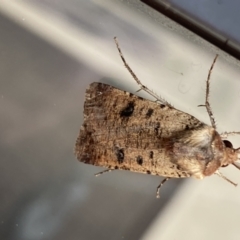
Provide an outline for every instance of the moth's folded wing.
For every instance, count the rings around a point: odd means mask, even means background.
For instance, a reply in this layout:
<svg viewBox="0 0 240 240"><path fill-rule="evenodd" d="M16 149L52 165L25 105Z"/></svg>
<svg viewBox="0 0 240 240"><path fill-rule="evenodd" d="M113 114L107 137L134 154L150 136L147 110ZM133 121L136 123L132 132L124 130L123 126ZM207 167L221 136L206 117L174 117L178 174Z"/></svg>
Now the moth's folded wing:
<svg viewBox="0 0 240 240"><path fill-rule="evenodd" d="M76 143L75 152L79 160L89 164L111 168L123 169L166 176L179 177L184 177L189 176L187 172L183 171L171 160L172 156L172 149L174 141L187 131L193 129L203 124L200 121L190 115L173 108L144 99L133 94L123 91L102 83L92 83L86 93L86 98L84 106L84 122L80 130L80 133Z"/></svg>

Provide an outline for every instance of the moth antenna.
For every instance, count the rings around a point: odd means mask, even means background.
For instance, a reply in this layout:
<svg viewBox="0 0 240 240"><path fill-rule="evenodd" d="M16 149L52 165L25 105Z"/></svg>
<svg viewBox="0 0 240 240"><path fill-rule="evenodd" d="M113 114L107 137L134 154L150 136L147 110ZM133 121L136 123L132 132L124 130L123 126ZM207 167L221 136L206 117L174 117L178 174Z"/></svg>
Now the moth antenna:
<svg viewBox="0 0 240 240"><path fill-rule="evenodd" d="M232 131L234 132L224 132L219 135L223 138L227 138L227 137L232 135L236 135L240 134L240 132Z"/></svg>
<svg viewBox="0 0 240 240"><path fill-rule="evenodd" d="M215 174L219 176L230 183L236 187L238 184L237 184L233 182L229 179L223 175L223 174L218 171L216 171ZM235 165L234 164L234 166L235 166Z"/></svg>
<svg viewBox="0 0 240 240"><path fill-rule="evenodd" d="M208 75L206 83L206 92L205 105L198 105L201 106L205 106L209 116L211 123L212 127L215 129L216 129L216 125L212 110L209 102L210 88L210 79L212 71L218 56L218 54L217 54L214 59L212 64L208 73Z"/></svg>
<svg viewBox="0 0 240 240"><path fill-rule="evenodd" d="M98 178L98 176L108 172L110 172L116 169L107 169L98 173L94 174L96 178L97 176Z"/></svg>
<svg viewBox="0 0 240 240"><path fill-rule="evenodd" d="M136 92L143 90L153 97L158 101L163 104L168 106L172 108L171 104L170 104L162 98L149 89L144 85L141 82L133 71L128 64L125 59L123 55L118 42L117 37L114 37L114 40L119 53L122 60L124 64L124 65L132 76L133 78L137 83L140 87L140 89Z"/></svg>
<svg viewBox="0 0 240 240"><path fill-rule="evenodd" d="M164 178L161 182L157 188L156 194L156 198L160 198L160 189L164 183L170 179L172 178L168 177L166 178Z"/></svg>

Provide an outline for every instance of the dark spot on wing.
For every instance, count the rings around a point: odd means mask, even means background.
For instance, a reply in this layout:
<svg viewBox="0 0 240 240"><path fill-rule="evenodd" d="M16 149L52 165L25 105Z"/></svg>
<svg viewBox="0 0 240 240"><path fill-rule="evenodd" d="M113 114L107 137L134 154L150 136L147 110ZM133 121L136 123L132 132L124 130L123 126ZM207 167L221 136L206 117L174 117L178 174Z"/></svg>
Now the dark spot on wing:
<svg viewBox="0 0 240 240"><path fill-rule="evenodd" d="M143 160L142 156L138 155L140 156L137 156L137 162L140 166L141 165L143 164Z"/></svg>
<svg viewBox="0 0 240 240"><path fill-rule="evenodd" d="M150 118L154 111L153 109L149 108L146 114L146 118Z"/></svg>
<svg viewBox="0 0 240 240"><path fill-rule="evenodd" d="M119 164L123 163L124 159L124 149L119 149L117 148L115 153L117 158L117 160Z"/></svg>
<svg viewBox="0 0 240 240"><path fill-rule="evenodd" d="M146 172L147 174L151 174L151 171L147 170Z"/></svg>
<svg viewBox="0 0 240 240"><path fill-rule="evenodd" d="M117 105L117 101L115 100L112 106L115 108Z"/></svg>
<svg viewBox="0 0 240 240"><path fill-rule="evenodd" d="M161 104L160 103L160 108L165 108L166 106L167 105Z"/></svg>
<svg viewBox="0 0 240 240"><path fill-rule="evenodd" d="M181 178L181 174L177 172L178 177Z"/></svg>
<svg viewBox="0 0 240 240"><path fill-rule="evenodd" d="M150 151L149 154L149 158L152 159L153 159L153 155L154 155L153 151Z"/></svg>
<svg viewBox="0 0 240 240"><path fill-rule="evenodd" d="M134 110L134 102L129 102L125 108L120 112L120 116L123 117L129 117L133 114Z"/></svg>
<svg viewBox="0 0 240 240"><path fill-rule="evenodd" d="M154 131L157 135L159 133L160 123L158 121L154 129Z"/></svg>
<svg viewBox="0 0 240 240"><path fill-rule="evenodd" d="M186 125L185 128L185 130L189 130L189 125Z"/></svg>

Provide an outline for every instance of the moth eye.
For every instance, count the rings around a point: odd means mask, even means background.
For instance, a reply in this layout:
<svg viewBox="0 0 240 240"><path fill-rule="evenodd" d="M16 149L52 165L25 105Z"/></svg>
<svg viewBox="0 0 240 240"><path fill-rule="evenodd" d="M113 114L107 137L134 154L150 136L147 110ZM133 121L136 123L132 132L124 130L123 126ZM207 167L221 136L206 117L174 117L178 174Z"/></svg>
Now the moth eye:
<svg viewBox="0 0 240 240"><path fill-rule="evenodd" d="M233 148L233 146L231 142L227 140L223 140L223 142L225 146L225 147L229 148Z"/></svg>

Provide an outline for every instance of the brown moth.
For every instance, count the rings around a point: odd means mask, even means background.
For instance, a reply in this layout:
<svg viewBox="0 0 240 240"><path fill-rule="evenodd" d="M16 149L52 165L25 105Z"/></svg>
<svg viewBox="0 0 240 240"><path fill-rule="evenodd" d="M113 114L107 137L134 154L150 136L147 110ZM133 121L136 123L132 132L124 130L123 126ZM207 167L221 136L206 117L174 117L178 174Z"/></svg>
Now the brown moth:
<svg viewBox="0 0 240 240"><path fill-rule="evenodd" d="M86 99L84 105L84 121L77 139L75 149L75 153L79 161L98 166L106 167L107 171L119 169L162 176L165 178L157 188L157 197L159 197L159 189L165 181L171 178L182 178L193 177L199 179L209 176L215 173L235 185L218 171L219 168L232 164L238 168L240 167L235 163L238 159L240 148L234 149L230 141L224 140L228 135L239 134L240 132L232 132L220 134L216 131L216 126L208 99L209 97L209 88L211 71L217 58L217 55L208 73L205 105L211 121L211 127L192 116L175 108L152 92L140 82L129 66L126 62L115 37L116 45L126 68L129 70L133 77L140 86L140 90L144 90L157 99L155 102L145 99L128 92L117 89L109 85L102 83L92 83L86 91Z"/></svg>

